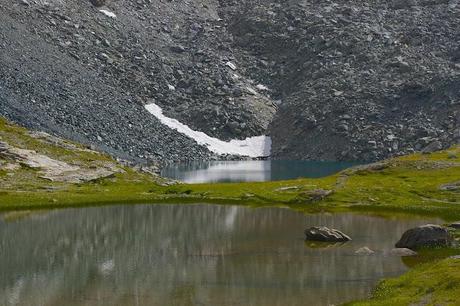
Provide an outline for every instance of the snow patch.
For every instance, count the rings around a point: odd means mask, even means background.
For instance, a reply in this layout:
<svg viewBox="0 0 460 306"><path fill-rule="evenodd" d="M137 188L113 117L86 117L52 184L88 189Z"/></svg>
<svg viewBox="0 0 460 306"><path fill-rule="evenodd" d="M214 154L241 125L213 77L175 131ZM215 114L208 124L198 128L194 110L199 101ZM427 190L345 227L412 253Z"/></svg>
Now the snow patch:
<svg viewBox="0 0 460 306"><path fill-rule="evenodd" d="M229 154L253 157L265 157L270 155L271 151L271 138L267 136L261 136L249 137L243 140L238 140L224 141L210 136L202 132L193 130L188 126L175 119L164 116L162 109L157 105L153 103L144 106L145 108L158 119L159 119L161 123L195 140L199 144L207 147L211 151L218 154Z"/></svg>
<svg viewBox="0 0 460 306"><path fill-rule="evenodd" d="M98 10L102 13L107 16L111 18L115 18L114 19L117 17L114 13L104 9L100 9L102 10Z"/></svg>
<svg viewBox="0 0 460 306"><path fill-rule="evenodd" d="M269 88L266 86L262 84L258 84L257 86L256 84L256 88L259 90L264 91L269 91Z"/></svg>

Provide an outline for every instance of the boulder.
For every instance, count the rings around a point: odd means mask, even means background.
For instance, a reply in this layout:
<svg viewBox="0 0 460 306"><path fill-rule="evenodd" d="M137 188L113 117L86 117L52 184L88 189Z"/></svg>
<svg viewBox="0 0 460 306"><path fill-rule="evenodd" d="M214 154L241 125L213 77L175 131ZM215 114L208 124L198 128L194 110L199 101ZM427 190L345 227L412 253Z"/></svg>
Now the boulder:
<svg viewBox="0 0 460 306"><path fill-rule="evenodd" d="M326 227L322 226L320 227L312 227L310 228L305 230L306 241L307 240L315 241L330 242L341 242L350 241L351 239L350 237L338 230L334 229L330 229Z"/></svg>
<svg viewBox="0 0 460 306"><path fill-rule="evenodd" d="M437 225L428 224L407 230L402 236L401 239L394 245L398 248L408 248L413 250L424 247L449 246L453 239L448 230L444 227Z"/></svg>
<svg viewBox="0 0 460 306"><path fill-rule="evenodd" d="M394 256L399 256L403 257L408 256L413 256L418 255L418 253L410 249L406 248L393 248L390 253Z"/></svg>
<svg viewBox="0 0 460 306"><path fill-rule="evenodd" d="M455 221L457 222L454 222L448 225L448 227L456 229L460 229L460 221Z"/></svg>
<svg viewBox="0 0 460 306"><path fill-rule="evenodd" d="M439 140L435 140L429 144L424 148L423 147L422 153L428 154L429 153L435 152L441 150L442 150L443 147L441 142Z"/></svg>

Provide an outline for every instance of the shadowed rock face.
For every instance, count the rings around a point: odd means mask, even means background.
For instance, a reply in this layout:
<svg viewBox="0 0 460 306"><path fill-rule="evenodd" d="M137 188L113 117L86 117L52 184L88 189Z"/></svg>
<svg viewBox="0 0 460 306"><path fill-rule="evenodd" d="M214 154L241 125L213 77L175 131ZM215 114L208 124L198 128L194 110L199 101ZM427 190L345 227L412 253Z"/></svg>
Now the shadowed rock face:
<svg viewBox="0 0 460 306"><path fill-rule="evenodd" d="M107 2L106 0L90 0L90 3L95 6L98 7L104 6Z"/></svg>
<svg viewBox="0 0 460 306"><path fill-rule="evenodd" d="M394 245L398 248L407 248L412 250L424 247L449 246L453 239L447 229L441 226L428 224L415 228L410 229L404 233L399 241Z"/></svg>

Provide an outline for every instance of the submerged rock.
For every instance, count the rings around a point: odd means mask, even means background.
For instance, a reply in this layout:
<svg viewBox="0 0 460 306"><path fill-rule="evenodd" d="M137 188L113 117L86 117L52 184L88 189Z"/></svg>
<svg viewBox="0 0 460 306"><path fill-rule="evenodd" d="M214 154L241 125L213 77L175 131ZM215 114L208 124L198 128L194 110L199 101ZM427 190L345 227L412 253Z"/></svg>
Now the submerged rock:
<svg viewBox="0 0 460 306"><path fill-rule="evenodd" d="M373 255L375 252L369 248L367 247L362 247L355 251L355 254L360 255Z"/></svg>
<svg viewBox="0 0 460 306"><path fill-rule="evenodd" d="M318 241L327 242L341 242L350 241L351 239L349 236L336 229L330 229L326 227L322 226L320 227L312 227L308 229L305 230L306 240Z"/></svg>
<svg viewBox="0 0 460 306"><path fill-rule="evenodd" d="M418 253L410 249L406 248L395 248L390 251L391 255L404 257L407 256L413 256L418 255Z"/></svg>
<svg viewBox="0 0 460 306"><path fill-rule="evenodd" d="M448 230L444 227L437 225L428 224L407 230L402 236L401 239L394 245L398 248L408 248L413 250L424 247L449 246L453 239Z"/></svg>

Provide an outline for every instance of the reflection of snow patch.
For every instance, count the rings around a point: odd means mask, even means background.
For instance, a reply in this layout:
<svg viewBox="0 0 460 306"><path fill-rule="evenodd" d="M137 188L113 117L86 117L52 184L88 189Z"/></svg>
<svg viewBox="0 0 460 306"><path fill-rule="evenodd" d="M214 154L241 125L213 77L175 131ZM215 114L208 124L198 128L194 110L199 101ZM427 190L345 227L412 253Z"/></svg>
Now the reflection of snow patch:
<svg viewBox="0 0 460 306"><path fill-rule="evenodd" d="M218 154L230 154L253 157L262 157L270 155L271 147L271 138L267 136L261 136L249 137L243 140L239 140L223 141L208 135L202 132L193 130L191 128L175 119L164 116L162 109L154 103L145 106L145 108L165 125L195 140L199 144L207 147L211 151Z"/></svg>
<svg viewBox="0 0 460 306"><path fill-rule="evenodd" d="M226 214L225 219L225 226L227 230L231 230L235 227L234 226L238 213L239 207L234 207L234 206L230 208Z"/></svg>
<svg viewBox="0 0 460 306"><path fill-rule="evenodd" d="M7 288L6 292L7 298L8 296L8 301L10 304L11 305L18 305L21 299L21 292L23 291L24 287L25 284L23 279L22 278L17 281L16 282L12 288Z"/></svg>
<svg viewBox="0 0 460 306"><path fill-rule="evenodd" d="M107 10L101 9L102 10L98 10L102 13L107 16L111 18L114 18L115 20L116 16L114 13Z"/></svg>

